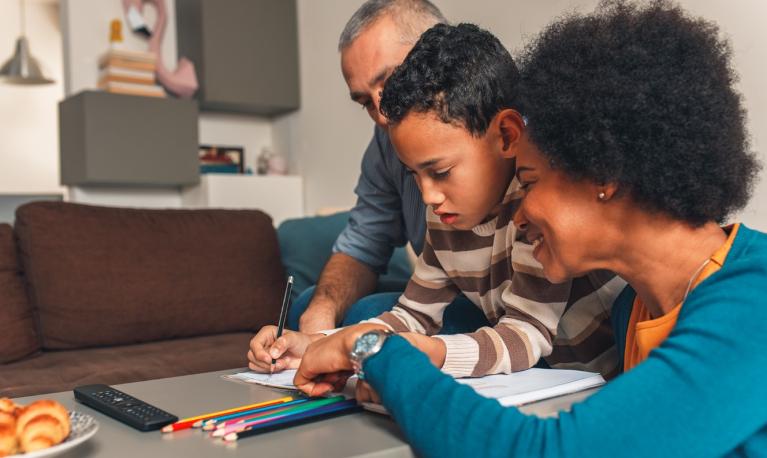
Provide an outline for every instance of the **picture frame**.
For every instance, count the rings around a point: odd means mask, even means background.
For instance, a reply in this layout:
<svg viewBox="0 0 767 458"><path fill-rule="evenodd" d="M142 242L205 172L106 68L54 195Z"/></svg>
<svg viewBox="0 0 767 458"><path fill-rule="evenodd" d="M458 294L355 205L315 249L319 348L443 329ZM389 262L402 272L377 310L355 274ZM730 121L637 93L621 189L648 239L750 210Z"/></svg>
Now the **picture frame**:
<svg viewBox="0 0 767 458"><path fill-rule="evenodd" d="M200 166L200 173L219 173L244 174L244 148L240 146L212 145L206 144L201 144L198 150L198 158Z"/></svg>

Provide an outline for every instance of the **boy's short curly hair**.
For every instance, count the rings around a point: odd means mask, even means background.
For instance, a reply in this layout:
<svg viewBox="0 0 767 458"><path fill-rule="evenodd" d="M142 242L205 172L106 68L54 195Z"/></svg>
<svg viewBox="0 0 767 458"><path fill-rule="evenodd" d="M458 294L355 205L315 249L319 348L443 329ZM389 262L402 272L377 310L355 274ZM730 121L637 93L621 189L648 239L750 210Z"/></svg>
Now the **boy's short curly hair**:
<svg viewBox="0 0 767 458"><path fill-rule="evenodd" d="M603 1L593 15L569 15L551 24L525 50L519 60L521 69L521 111L529 118L529 136L553 165L575 179L587 179L602 183L616 183L646 210L662 212L697 226L710 221L722 222L733 212L746 204L760 167L749 147L741 98L733 87L737 77L731 66L729 45L719 34L717 26L702 19L690 17L679 7L665 0L642 5L627 1Z"/></svg>
<svg viewBox="0 0 767 458"><path fill-rule="evenodd" d="M457 25L437 24L423 34L403 62L388 79L385 85L380 103L380 110L387 118L390 124L397 124L410 112L434 112L444 123L452 123L464 127L476 136L484 134L493 118L500 110L516 107L518 70L510 54L493 34L471 24L461 24Z"/></svg>

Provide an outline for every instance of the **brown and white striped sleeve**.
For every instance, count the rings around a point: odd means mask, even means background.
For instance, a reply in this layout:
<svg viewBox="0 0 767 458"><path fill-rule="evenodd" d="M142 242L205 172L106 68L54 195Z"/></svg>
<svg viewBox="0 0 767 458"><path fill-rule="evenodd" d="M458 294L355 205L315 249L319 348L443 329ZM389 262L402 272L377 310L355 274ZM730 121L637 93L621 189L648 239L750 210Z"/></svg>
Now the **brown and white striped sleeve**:
<svg viewBox="0 0 767 458"><path fill-rule="evenodd" d="M512 270L511 278L498 286L504 313L493 327L482 327L474 333L436 336L444 341L447 347L447 354L442 370L455 377L478 376L500 373L508 373L527 369L536 364L541 357L551 353L553 340L570 293L571 281L553 285L545 279L541 265L532 256L532 247L514 227L509 227L512 243L510 251Z"/></svg>
<svg viewBox="0 0 767 458"><path fill-rule="evenodd" d="M414 271L403 293L395 306L390 312L386 312L376 318L366 321L384 324L388 326L395 332L404 332L411 331L426 335L435 335L442 327L444 310L458 294L459 290L443 269L433 250L430 236L427 232L423 251L417 260Z"/></svg>

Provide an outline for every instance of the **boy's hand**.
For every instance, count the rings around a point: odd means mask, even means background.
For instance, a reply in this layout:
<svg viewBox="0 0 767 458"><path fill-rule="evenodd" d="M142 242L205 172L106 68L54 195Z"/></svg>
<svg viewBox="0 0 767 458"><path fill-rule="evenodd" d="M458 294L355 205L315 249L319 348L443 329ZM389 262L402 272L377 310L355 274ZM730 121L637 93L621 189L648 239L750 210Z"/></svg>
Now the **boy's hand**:
<svg viewBox="0 0 767 458"><path fill-rule="evenodd" d="M356 384L355 393L355 398L358 403L367 402L371 402L377 404L382 404L379 396L367 382L360 380L358 380Z"/></svg>
<svg viewBox="0 0 767 458"><path fill-rule="evenodd" d="M440 339L413 332L405 332L397 334L406 339L409 343L417 348L428 356L432 364L441 369L444 364L447 350L444 341Z"/></svg>
<svg viewBox="0 0 767 458"><path fill-rule="evenodd" d="M312 335L286 330L280 338L276 338L277 326L270 325L262 328L251 340L248 353L249 367L253 371L265 373L278 372L288 369L293 369L297 368L306 349L312 341L322 339L323 335ZM271 365L273 357L276 361L275 366Z"/></svg>
<svg viewBox="0 0 767 458"><path fill-rule="evenodd" d="M373 329L387 329L383 325L367 323L347 327L308 346L298 368L294 381L297 388L309 395L316 396L330 392L335 389L335 381L338 377L351 371L352 367L349 355L352 347L359 336Z"/></svg>

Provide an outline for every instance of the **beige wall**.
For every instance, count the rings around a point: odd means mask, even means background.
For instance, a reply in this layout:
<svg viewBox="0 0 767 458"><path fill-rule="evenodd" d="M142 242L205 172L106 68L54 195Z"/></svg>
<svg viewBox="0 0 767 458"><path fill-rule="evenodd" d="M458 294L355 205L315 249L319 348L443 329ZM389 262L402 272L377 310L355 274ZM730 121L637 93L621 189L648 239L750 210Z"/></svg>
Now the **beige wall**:
<svg viewBox="0 0 767 458"><path fill-rule="evenodd" d="M55 80L55 84L40 86L22 86L0 83L0 194L59 194L64 191L59 185L58 154L58 119L56 102L61 99L63 93L61 33L58 25L59 15L58 6L52 1L28 1L26 28L31 51L40 63L46 76ZM16 38L20 35L19 4L17 0L0 0L0 66L13 54Z"/></svg>
<svg viewBox="0 0 767 458"><path fill-rule="evenodd" d="M276 148L290 152L292 166L305 177L306 204L308 213L325 206L348 206L354 203L353 188L358 177L360 160L372 132L372 123L361 109L350 101L339 69L339 56L336 50L337 38L347 19L360 4L361 0L298 0L300 42L302 107L300 111L275 122L274 139ZM734 62L741 76L740 86L749 114L749 122L753 148L758 151L763 162L767 166L767 154L763 152L767 142L767 131L761 128L767 120L767 93L762 86L767 77L767 30L762 23L767 14L767 3L762 0L742 0L727 2L716 0L683 0L682 4L694 13L716 21L731 39L734 47ZM575 8L587 12L596 5L597 0L583 1L550 0L543 2L532 2L528 0L482 0L475 2L460 0L434 0L452 22L474 22L494 32L513 53L530 37L558 15ZM762 180L742 218L746 223L767 231L767 182Z"/></svg>

